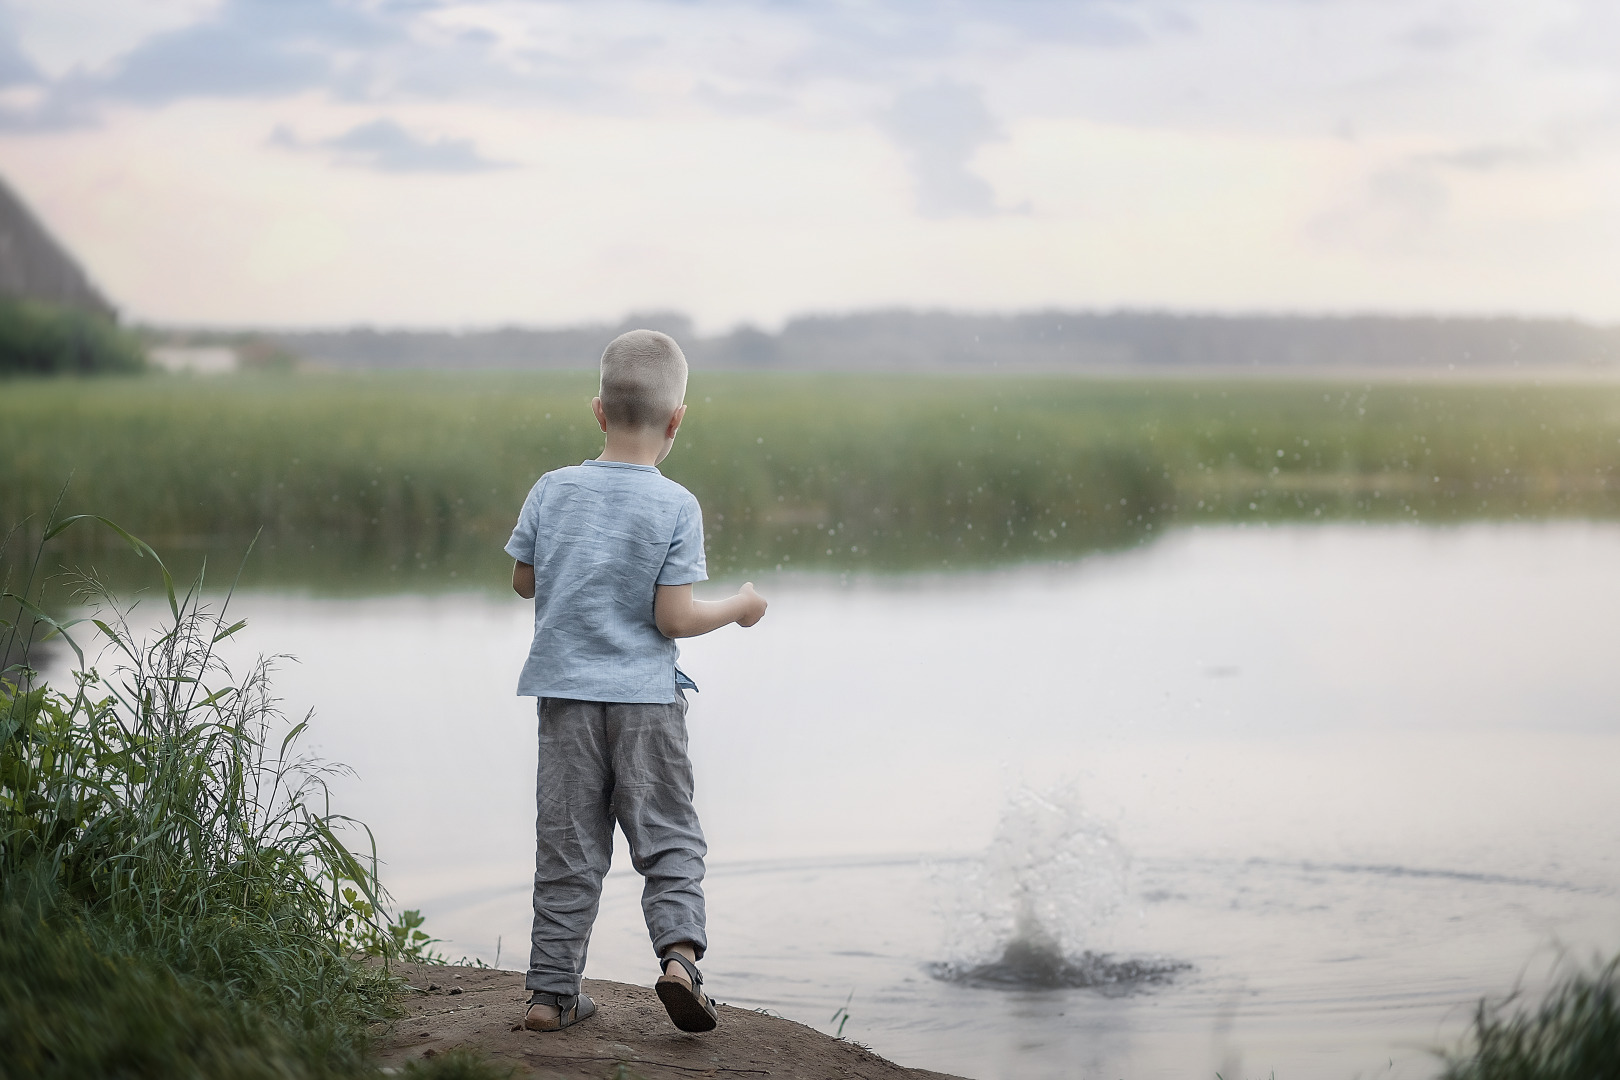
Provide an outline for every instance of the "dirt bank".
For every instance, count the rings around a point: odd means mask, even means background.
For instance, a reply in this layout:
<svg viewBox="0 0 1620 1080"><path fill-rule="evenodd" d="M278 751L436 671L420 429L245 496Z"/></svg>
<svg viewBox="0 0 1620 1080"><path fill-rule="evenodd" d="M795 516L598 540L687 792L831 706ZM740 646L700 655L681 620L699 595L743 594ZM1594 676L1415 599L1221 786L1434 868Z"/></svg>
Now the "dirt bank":
<svg viewBox="0 0 1620 1080"><path fill-rule="evenodd" d="M598 1003L599 1013L577 1026L558 1033L534 1033L520 1028L527 996L521 973L462 967L403 965L399 970L416 990L405 1003L407 1013L382 1041L379 1056L384 1064L394 1065L459 1047L477 1047L493 1061L519 1066L524 1076L554 1080L595 1080L678 1077L770 1077L809 1080L957 1080L944 1074L904 1068L850 1043L841 1041L801 1024L744 1009L721 1005L719 1029L697 1036L676 1031L650 988L599 980L585 980L584 991Z"/></svg>

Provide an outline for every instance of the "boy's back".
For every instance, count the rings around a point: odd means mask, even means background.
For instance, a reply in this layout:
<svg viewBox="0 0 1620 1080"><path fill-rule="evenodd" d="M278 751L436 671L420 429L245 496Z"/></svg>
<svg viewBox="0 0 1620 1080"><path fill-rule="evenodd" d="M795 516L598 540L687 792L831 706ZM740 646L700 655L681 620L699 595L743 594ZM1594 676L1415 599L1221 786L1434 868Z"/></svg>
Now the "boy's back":
<svg viewBox="0 0 1620 1080"><path fill-rule="evenodd" d="M590 460L543 475L530 492L506 551L515 559L535 567L535 627L530 652L519 679L519 695L611 702L672 703L677 697L674 668L678 652L675 642L660 632L653 616L656 585L684 585L706 580L700 508L691 493L650 466L617 461Z"/></svg>

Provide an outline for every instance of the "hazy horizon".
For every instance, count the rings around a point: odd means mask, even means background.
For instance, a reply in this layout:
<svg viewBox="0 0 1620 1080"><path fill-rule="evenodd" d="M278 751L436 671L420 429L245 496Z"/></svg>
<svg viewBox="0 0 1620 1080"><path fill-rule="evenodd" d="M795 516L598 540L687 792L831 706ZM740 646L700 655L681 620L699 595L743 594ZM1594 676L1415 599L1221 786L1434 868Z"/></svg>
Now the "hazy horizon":
<svg viewBox="0 0 1620 1080"><path fill-rule="evenodd" d="M146 331L182 334L336 334L356 332L471 335L505 331L552 333L611 328L646 319L678 319L687 323L698 338L715 338L752 330L776 336L791 324L808 320L839 320L893 314L956 318L1001 319L1056 315L1090 318L1121 316L1224 320L1329 321L1374 320L1462 322L1485 321L1540 323L1571 323L1601 330L1620 329L1620 316L1608 319L1588 318L1572 313L1541 313L1513 310L1403 310L1374 308L1224 309L1125 304L1095 307L1050 305L994 308L932 306L919 304L792 310L769 322L744 318L712 326L702 325L687 312L646 306L618 314L561 321L500 319L472 322L430 322L355 320L318 323L269 323L142 320L124 317L127 325Z"/></svg>

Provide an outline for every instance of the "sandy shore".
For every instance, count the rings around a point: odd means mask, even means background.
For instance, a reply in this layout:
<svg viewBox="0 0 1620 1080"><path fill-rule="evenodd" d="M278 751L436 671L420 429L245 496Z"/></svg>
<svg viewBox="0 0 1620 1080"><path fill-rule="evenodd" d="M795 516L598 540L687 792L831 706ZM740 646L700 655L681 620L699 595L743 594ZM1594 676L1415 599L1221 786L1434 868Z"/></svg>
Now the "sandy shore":
<svg viewBox="0 0 1620 1080"><path fill-rule="evenodd" d="M520 1027L527 998L522 973L453 966L400 965L398 970L415 989L404 1003L407 1012L380 1042L379 1059L388 1066L462 1047L477 1047L492 1061L518 1066L521 1076L561 1080L606 1080L621 1077L776 1077L809 1080L958 1080L945 1074L903 1068L853 1044L782 1018L722 1005L718 1030L698 1036L675 1030L651 988L600 980L585 980L584 989L599 1005L595 1017L558 1034L529 1032Z"/></svg>

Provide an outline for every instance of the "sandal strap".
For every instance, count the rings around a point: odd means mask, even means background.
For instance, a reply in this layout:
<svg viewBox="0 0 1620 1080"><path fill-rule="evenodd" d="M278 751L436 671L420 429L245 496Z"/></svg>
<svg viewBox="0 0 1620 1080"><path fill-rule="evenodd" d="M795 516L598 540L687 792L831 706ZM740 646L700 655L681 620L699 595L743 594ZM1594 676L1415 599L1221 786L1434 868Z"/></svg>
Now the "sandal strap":
<svg viewBox="0 0 1620 1080"><path fill-rule="evenodd" d="M687 972L694 988L700 987L703 982L702 976L695 964L680 953L672 950L660 957L661 974L666 970L668 962L677 961Z"/></svg>
<svg viewBox="0 0 1620 1080"><path fill-rule="evenodd" d="M579 998L579 994L565 995L538 991L534 991L527 1004L531 1006L538 1004L553 1006L559 1008L559 1018L563 1018L569 1013L577 1009Z"/></svg>

